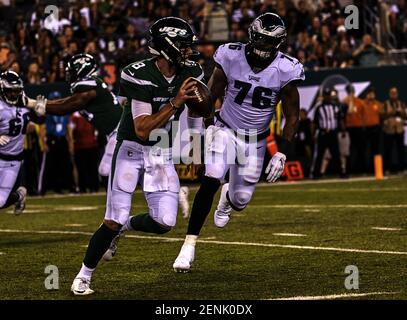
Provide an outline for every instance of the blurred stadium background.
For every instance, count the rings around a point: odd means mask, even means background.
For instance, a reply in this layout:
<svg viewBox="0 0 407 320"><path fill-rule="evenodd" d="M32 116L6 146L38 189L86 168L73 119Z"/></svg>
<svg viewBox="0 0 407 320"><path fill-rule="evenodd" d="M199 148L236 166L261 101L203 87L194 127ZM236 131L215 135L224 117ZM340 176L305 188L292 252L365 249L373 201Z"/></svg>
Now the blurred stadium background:
<svg viewBox="0 0 407 320"><path fill-rule="evenodd" d="M193 273L186 275L175 274L170 268L185 234L187 223L179 214L177 226L167 237L132 234L122 241L117 258L103 266L94 284L98 289L97 299L227 299L314 298L406 299L406 229L405 216L407 183L405 179L407 134L406 86L407 62L407 5L405 0L334 0L330 1L292 0L272 0L220 1L202 0L70 1L0 0L0 71L10 69L19 73L25 81L27 95L34 97L39 93L53 98L69 96L69 87L65 82L65 65L71 56L80 52L92 54L100 64L100 75L116 93L120 71L125 65L148 56L146 48L146 33L150 24L159 18L171 15L183 17L193 25L200 39L199 58L208 81L214 66L212 55L220 44L231 41L247 41L247 27L256 15L268 11L278 13L284 20L289 31L288 40L283 50L300 60L306 68L306 80L300 88L302 110L300 126L283 181L326 177L339 178L333 162L346 162L346 171L342 178L296 183L259 184L252 201L244 213L235 213L227 229L219 230L209 221L203 230ZM0 221L0 277L1 299L70 299L69 288L91 234L100 223L105 206L104 183L97 174L97 167L106 142L78 113L65 117L49 116L45 125L31 125L27 132L22 179L30 194L25 213L17 218L10 210L3 210ZM326 151L321 155L325 172L311 170L315 154L314 117L326 88L330 99L339 99L347 123L339 142L341 150L340 158L327 161L334 156ZM60 290L44 290L44 268L50 264L60 267ZM356 265L361 272L360 291L348 291L344 286L346 265ZM268 142L269 152L276 152L284 119L278 110ZM346 29L344 7L354 3L359 9L359 29ZM185 166L179 164L178 169L184 184L198 179L199 171L187 171ZM58 5L58 20L44 22L46 5ZM385 179L375 182L375 158L381 154ZM132 211L148 210L140 192L136 192ZM63 124L64 130L56 135L55 124ZM190 201L196 192L196 186L191 186ZM350 83L356 95L349 94ZM331 95L337 89L337 98Z"/></svg>
<svg viewBox="0 0 407 320"><path fill-rule="evenodd" d="M318 0L275 0L213 1L209 0L109 1L96 0L86 1L38 1L0 0L0 71L10 69L20 73L25 82L27 95L34 96L40 93L50 97L63 97L69 94L69 88L65 81L65 65L71 56L80 52L92 54L100 64L100 75L116 93L120 70L129 63L148 56L146 48L146 33L152 22L161 17L172 15L184 18L192 24L200 40L199 49L201 54L198 58L203 67L208 81L214 65L212 56L218 45L231 41L247 41L247 27L256 15L268 11L278 13L284 20L288 29L288 40L282 50L299 59L305 66L306 80L300 87L302 115L295 146L291 151L290 160L301 162L300 173L296 162L286 175L287 179L318 178L321 172L312 172L311 168L316 151L312 128L314 114L324 83L337 90L345 111L347 139L341 156L346 158L346 175L374 174L374 155L382 154L385 174L404 172L406 165L406 148L405 125L407 117L405 102L407 98L405 87L405 75L407 71L407 6L405 0ZM106 140L77 114L64 117L49 117L45 126L30 126L27 134L23 178L31 195L44 194L49 191L94 192L101 187L96 171ZM344 7L354 3L359 9L359 29L345 29L346 14ZM278 144L281 126L285 123L280 111L271 126L274 134L269 140L270 152ZM58 19L46 19L45 9L47 5L58 5ZM327 151L323 158L324 174L337 173L327 161L333 157ZM194 180L198 177L195 173L187 174L182 165L178 169L182 180ZM351 82L355 89L355 97L348 98L345 88ZM66 128L55 137L55 122L61 122ZM368 90L374 90L376 97L366 99ZM391 88L399 92L389 98ZM66 172L62 177L55 172Z"/></svg>

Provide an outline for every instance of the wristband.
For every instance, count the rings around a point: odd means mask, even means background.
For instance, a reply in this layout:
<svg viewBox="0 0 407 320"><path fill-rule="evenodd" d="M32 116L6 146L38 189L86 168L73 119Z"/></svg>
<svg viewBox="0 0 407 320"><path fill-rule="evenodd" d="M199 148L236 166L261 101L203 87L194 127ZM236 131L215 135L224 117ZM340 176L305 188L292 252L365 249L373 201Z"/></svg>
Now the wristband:
<svg viewBox="0 0 407 320"><path fill-rule="evenodd" d="M171 99L173 100L169 100L171 101L169 102L172 108L176 110L177 110L181 107L177 107L173 102L174 99Z"/></svg>

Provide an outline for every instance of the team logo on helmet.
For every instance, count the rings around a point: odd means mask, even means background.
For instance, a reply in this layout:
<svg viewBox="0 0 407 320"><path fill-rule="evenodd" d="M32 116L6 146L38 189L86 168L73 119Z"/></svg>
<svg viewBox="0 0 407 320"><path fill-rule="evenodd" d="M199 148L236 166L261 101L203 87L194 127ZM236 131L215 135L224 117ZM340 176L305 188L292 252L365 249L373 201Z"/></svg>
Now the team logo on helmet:
<svg viewBox="0 0 407 320"><path fill-rule="evenodd" d="M167 33L167 35L171 37L175 37L179 35L180 36L186 36L187 34L187 30L183 29L181 29L173 27L163 27L159 29L160 32Z"/></svg>
<svg viewBox="0 0 407 320"><path fill-rule="evenodd" d="M276 37L281 37L286 35L286 31L284 27L278 25L274 26L273 25L271 30L267 30L263 27L262 22L260 19L258 19L253 22L252 27L253 31L255 31L261 34L263 34L267 36Z"/></svg>

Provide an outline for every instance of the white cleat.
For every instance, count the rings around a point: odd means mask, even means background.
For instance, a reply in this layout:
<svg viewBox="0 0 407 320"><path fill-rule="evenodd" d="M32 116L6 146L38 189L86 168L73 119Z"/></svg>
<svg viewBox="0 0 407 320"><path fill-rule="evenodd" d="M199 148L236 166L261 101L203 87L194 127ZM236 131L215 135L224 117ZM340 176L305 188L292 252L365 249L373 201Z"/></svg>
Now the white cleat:
<svg viewBox="0 0 407 320"><path fill-rule="evenodd" d="M72 284L71 289L71 290L74 295L89 295L94 293L94 290L90 289L90 279L82 278L75 278Z"/></svg>
<svg viewBox="0 0 407 320"><path fill-rule="evenodd" d="M190 213L190 208L188 199L189 193L189 188L186 186L184 186L180 188L179 197L179 204L181 208L183 214L183 218L186 219L189 217Z"/></svg>
<svg viewBox="0 0 407 320"><path fill-rule="evenodd" d="M184 244L182 247L180 252L173 265L173 268L175 272L181 273L185 273L189 272L192 266L193 260L194 262L195 250L195 246L190 244Z"/></svg>
<svg viewBox="0 0 407 320"><path fill-rule="evenodd" d="M15 215L19 215L24 211L26 204L27 189L25 187L21 186L15 191L19 194L20 198L16 204L15 203L14 213Z"/></svg>
<svg viewBox="0 0 407 320"><path fill-rule="evenodd" d="M228 191L229 187L229 183L227 183L223 185L221 190L221 194L217 208L215 211L214 218L214 223L217 227L222 228L229 222L232 209L227 199L226 195Z"/></svg>
<svg viewBox="0 0 407 320"><path fill-rule="evenodd" d="M110 246L104 254L102 258L106 261L111 261L115 255L118 248L118 243L120 239L124 232L119 232L119 234L114 238L113 239L110 245Z"/></svg>

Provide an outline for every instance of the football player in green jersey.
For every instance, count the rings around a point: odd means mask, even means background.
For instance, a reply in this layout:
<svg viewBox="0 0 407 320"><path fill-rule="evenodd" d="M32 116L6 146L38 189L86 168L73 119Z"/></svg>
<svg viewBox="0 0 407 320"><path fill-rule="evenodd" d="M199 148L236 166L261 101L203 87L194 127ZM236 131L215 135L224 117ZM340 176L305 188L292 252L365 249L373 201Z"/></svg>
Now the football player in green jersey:
<svg viewBox="0 0 407 320"><path fill-rule="evenodd" d="M63 115L72 113L78 111L87 120L94 125L99 134L103 134L107 136L108 142L106 146L104 155L99 166L99 174L102 176L108 176L110 171L111 161L116 141L117 128L120 120L123 109L120 104L117 98L109 89L106 83L97 76L98 65L94 58L88 54L81 53L72 57L68 63L66 69L66 79L70 86L72 95L66 98L54 100L48 100L40 97L35 101L30 100L28 105L33 107L38 115L44 115L45 113L53 115Z"/></svg>
<svg viewBox="0 0 407 320"><path fill-rule="evenodd" d="M75 295L87 295L94 292L90 287L91 276L100 260L123 231L132 230L160 234L166 233L175 225L178 208L179 180L172 161L171 142L171 126L173 120L177 120L184 109L184 103L195 97L196 82L189 78L203 79L203 72L201 66L187 59L196 52L191 48L197 39L190 25L180 18L168 17L156 21L149 30L150 39L149 48L153 58L132 63L122 70L120 82L120 95L127 99L119 126L116 145L112 161L112 168L109 178L106 211L104 221L91 238L80 270L73 282L71 290ZM149 212L130 217L132 197L138 183L141 185L149 208ZM189 128L202 127L202 118L194 116L189 112L188 122ZM166 138L162 133L166 133Z"/></svg>

